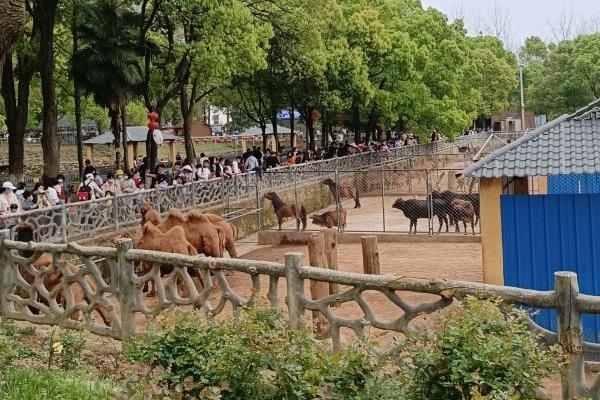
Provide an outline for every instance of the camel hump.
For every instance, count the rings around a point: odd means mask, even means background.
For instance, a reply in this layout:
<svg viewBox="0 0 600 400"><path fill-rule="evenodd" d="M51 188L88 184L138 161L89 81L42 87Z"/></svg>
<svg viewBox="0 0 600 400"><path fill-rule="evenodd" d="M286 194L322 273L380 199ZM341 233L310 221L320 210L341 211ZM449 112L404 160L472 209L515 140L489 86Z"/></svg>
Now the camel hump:
<svg viewBox="0 0 600 400"><path fill-rule="evenodd" d="M168 213L168 216L176 219L183 223L188 221L186 217L179 209L175 208L171 208Z"/></svg>
<svg viewBox="0 0 600 400"><path fill-rule="evenodd" d="M169 237L174 238L181 238L185 239L185 231L183 227L179 225L173 227L166 232L164 234Z"/></svg>
<svg viewBox="0 0 600 400"><path fill-rule="evenodd" d="M218 215L210 213L203 213L203 215L207 217L210 222L215 223L222 222L226 220L222 217Z"/></svg>
<svg viewBox="0 0 600 400"><path fill-rule="evenodd" d="M152 223L150 222L148 222L144 225L143 230L143 235L145 236L149 234L162 234L162 233L158 227Z"/></svg>
<svg viewBox="0 0 600 400"><path fill-rule="evenodd" d="M203 214L203 213L197 210L193 210L188 213L188 219L190 220L207 223L213 223L210 219L207 214Z"/></svg>

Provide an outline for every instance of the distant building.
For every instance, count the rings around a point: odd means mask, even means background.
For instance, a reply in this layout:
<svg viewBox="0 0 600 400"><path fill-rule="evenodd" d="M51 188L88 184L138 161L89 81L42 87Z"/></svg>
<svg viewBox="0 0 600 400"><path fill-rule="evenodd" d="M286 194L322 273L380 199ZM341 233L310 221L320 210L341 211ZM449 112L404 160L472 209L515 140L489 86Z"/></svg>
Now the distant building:
<svg viewBox="0 0 600 400"><path fill-rule="evenodd" d="M522 121L521 110L519 109L513 109L494 115L490 118L478 118L475 122L475 128L483 130L490 129L496 132L504 132L509 133L520 132L534 129L546 123L547 119L545 114L536 115L532 110L525 110L525 121Z"/></svg>
<svg viewBox="0 0 600 400"><path fill-rule="evenodd" d="M194 138L210 137L213 136L212 130L211 126L203 121L197 121L192 122L191 133L191 137ZM173 128L173 133L174 135L183 137L183 125L181 124Z"/></svg>

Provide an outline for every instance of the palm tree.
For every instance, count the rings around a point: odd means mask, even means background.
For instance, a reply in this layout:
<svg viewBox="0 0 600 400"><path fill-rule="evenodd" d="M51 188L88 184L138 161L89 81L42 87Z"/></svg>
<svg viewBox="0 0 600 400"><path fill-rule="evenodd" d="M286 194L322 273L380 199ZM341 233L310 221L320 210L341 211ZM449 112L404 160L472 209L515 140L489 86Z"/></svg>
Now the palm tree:
<svg viewBox="0 0 600 400"><path fill-rule="evenodd" d="M116 152L116 169L121 168L120 146L120 138L121 134L120 123L121 112L129 101L141 93L144 80L144 75L140 61L145 49L139 40L135 31L138 15L128 9L124 2L120 0L100 0L92 1L85 5L77 29L79 36L79 49L73 56L71 60L71 69L74 79L85 94L91 94L97 104L107 108L111 122L111 128L115 138ZM126 147L126 137L122 143Z"/></svg>

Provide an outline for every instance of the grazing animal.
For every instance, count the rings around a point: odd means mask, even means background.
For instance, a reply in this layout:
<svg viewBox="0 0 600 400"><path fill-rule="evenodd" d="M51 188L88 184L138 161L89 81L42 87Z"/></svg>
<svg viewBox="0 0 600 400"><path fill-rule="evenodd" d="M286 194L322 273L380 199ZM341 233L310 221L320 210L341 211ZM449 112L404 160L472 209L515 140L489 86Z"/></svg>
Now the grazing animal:
<svg viewBox="0 0 600 400"><path fill-rule="evenodd" d="M36 271L41 271L46 269L43 281L43 286L48 292L52 292L61 282L64 276L62 270L54 262L53 255L48 252L43 252L36 260L31 263L31 267ZM29 222L20 222L15 228L15 240L28 243L33 241L34 237L34 228ZM91 300L87 296L80 284L72 284L70 287L73 297L74 304L91 304ZM18 265L20 275L28 284L32 285L35 280L35 275L30 273L24 266ZM91 308L98 313L106 326L110 326L111 322L110 318L105 309L96 304ZM86 274L84 279L92 292L97 292L97 287L96 282L93 278ZM63 291L59 291L55 297L57 302L66 308L67 300ZM49 304L49 299L37 292L37 301L47 305ZM29 250L20 251L21 256L27 258L34 256L34 252ZM83 312L78 311L76 316L72 314L71 318L79 321L83 321ZM72 275L78 272L78 267L71 265L67 265ZM33 309L32 312L37 313L38 309Z"/></svg>
<svg viewBox="0 0 600 400"><path fill-rule="evenodd" d="M479 221L480 215L480 198L479 194L466 194L456 193L449 191L438 192L436 191L432 191L432 198L444 201L446 203L445 207L447 211L449 217L450 225L453 225L457 219L451 214L452 210L451 203L454 199L465 200L471 202L474 208L475 216L475 225L477 225Z"/></svg>
<svg viewBox="0 0 600 400"><path fill-rule="evenodd" d="M296 219L297 225L297 230L300 230L300 225L302 222L302 230L304 231L307 226L307 213L305 207L301 204L299 209L294 205L289 205L284 202L275 192L269 192L264 195L264 198L270 200L272 204L273 208L278 220L279 230L282 230L282 226L283 220L292 217Z"/></svg>
<svg viewBox="0 0 600 400"><path fill-rule="evenodd" d="M404 200L400 198L394 202L392 207L401 211L402 211L406 218L410 219L409 233L413 233L412 230L414 226L414 234L417 234L417 223L418 219L428 219L432 215L438 216L439 226L438 232L440 233L445 222L446 226L446 232L448 232L448 220L446 216L447 211L443 209L444 203L438 200L433 200L433 209L431 214L428 200L418 200L414 199Z"/></svg>
<svg viewBox="0 0 600 400"><path fill-rule="evenodd" d="M458 221L462 221L464 225L464 230L466 236L467 234L467 223L471 223L472 231L473 235L475 235L474 227L475 223L475 213L473 204L469 200L464 200L456 199L451 202L452 212L453 217L456 219L456 232L459 232Z"/></svg>
<svg viewBox="0 0 600 400"><path fill-rule="evenodd" d="M179 209L171 208L166 219L162 222L155 226L164 233L177 226L181 226L184 230L186 239L195 247L199 254L203 254L210 257L216 257L220 258L223 256L224 242L225 235L221 229L213 224L205 215L198 211L192 211L186 216Z"/></svg>
<svg viewBox="0 0 600 400"><path fill-rule="evenodd" d="M222 256L222 248L224 247L232 258L238 257L235 247L235 240L239 231L235 225L230 223L220 216L215 214L205 213L200 214L207 216L199 222L205 223L208 221L216 227L223 243L219 243L221 258ZM189 215L186 216L176 209L172 209L164 223L161 223L161 218L159 214L151 203L145 203L143 209L146 208L142 218L149 222L151 222L164 232L171 227L187 223ZM215 257L219 257L216 251L208 249L207 253L199 250L201 253ZM195 210L193 215L197 216L199 211Z"/></svg>
<svg viewBox="0 0 600 400"><path fill-rule="evenodd" d="M235 248L235 240L237 237L238 232L238 228L233 224L227 221L222 217L218 215L208 213L204 213L204 214L212 224L216 226L224 235L224 246L231 258L238 258L237 252Z"/></svg>
<svg viewBox="0 0 600 400"><path fill-rule="evenodd" d="M144 250L149 250L193 256L198 254L196 248L187 240L183 227L179 226L175 226L163 233L159 228L149 221L143 228L143 235L141 239L134 244L134 248ZM140 263L140 270L145 274L149 272L152 268L152 263L144 261ZM161 276L173 272L173 266L160 266L160 272ZM152 287L148 296L154 296L156 289L155 283L151 281ZM201 276L197 269L193 269L198 280L202 283Z"/></svg>
<svg viewBox="0 0 600 400"><path fill-rule="evenodd" d="M347 211L342 208L339 212L339 222L338 219L338 211L328 211L324 213L320 214L311 215L312 223L323 227L332 228L333 226L340 227L341 232L345 231L347 215Z"/></svg>
<svg viewBox="0 0 600 400"><path fill-rule="evenodd" d="M141 223L142 230L147 222L151 222L156 225L160 224L160 219L161 219L160 215L152 203L145 202L142 207L140 211L142 216Z"/></svg>
<svg viewBox="0 0 600 400"><path fill-rule="evenodd" d="M330 190L335 197L341 199L346 198L350 198L354 199L355 203L355 208L361 208L360 199L359 193L357 189L349 185L340 185L338 188L336 184L331 178L327 178L321 182L323 184L329 187Z"/></svg>

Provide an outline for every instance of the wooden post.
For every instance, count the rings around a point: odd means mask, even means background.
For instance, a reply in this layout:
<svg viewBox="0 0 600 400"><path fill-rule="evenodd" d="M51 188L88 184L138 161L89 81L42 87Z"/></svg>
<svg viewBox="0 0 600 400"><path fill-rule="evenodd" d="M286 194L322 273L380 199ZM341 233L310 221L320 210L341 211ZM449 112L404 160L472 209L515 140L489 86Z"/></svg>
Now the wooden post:
<svg viewBox="0 0 600 400"><path fill-rule="evenodd" d="M241 152L242 154L246 152L247 148L246 144L246 140L245 138L241 138L240 141L240 146Z"/></svg>
<svg viewBox="0 0 600 400"><path fill-rule="evenodd" d="M285 254L287 293L287 302L289 317L289 327L293 329L299 327L302 323L305 309L303 304L304 294L304 282L300 277L299 271L303 264L303 255L300 253L291 252Z"/></svg>
<svg viewBox="0 0 600 400"><path fill-rule="evenodd" d="M558 342L562 349L565 360L561 375L562 387L562 399L569 400L586 397L584 391L585 374L584 373L584 361L581 316L577 306L577 299L579 291L576 273L570 272L555 272L555 291L557 302Z"/></svg>
<svg viewBox="0 0 600 400"><path fill-rule="evenodd" d="M310 266L313 267L324 268L326 264L324 253L324 240L322 234L315 234L309 239L308 244ZM313 325L314 331L318 339L324 339L329 336L329 329L326 318L318 311L312 311ZM329 294L328 282L310 280L310 285L311 295L313 300L318 300L327 297Z"/></svg>
<svg viewBox="0 0 600 400"><path fill-rule="evenodd" d="M126 259L126 253L133 248L133 241L130 239L121 239L117 244L118 253L117 254L117 267L118 265L117 279L118 297L120 305L121 315L121 340L125 341L136 333L135 311L134 313L136 295L135 292L136 288L132 280L134 273L134 264Z"/></svg>
<svg viewBox="0 0 600 400"><path fill-rule="evenodd" d="M377 236L365 236L361 238L363 258L363 265L364 273L367 274L380 275L380 268L378 246Z"/></svg>
<svg viewBox="0 0 600 400"><path fill-rule="evenodd" d="M175 154L175 143L174 141L170 141L168 142L169 150L169 160L174 163L176 155Z"/></svg>
<svg viewBox="0 0 600 400"><path fill-rule="evenodd" d="M94 160L94 149L92 144L87 144L86 147L86 159L88 159L93 162Z"/></svg>
<svg viewBox="0 0 600 400"><path fill-rule="evenodd" d="M336 230L332 228L324 231L324 242L325 252L327 263L327 267L332 270L338 270L337 249L337 234ZM339 284L333 283L329 283L329 294L334 294L339 293Z"/></svg>
<svg viewBox="0 0 600 400"><path fill-rule="evenodd" d="M127 144L128 150L127 156L128 160L128 164L130 168L133 168L135 158L137 157L137 151L136 146L137 148L137 143L133 142L134 143L130 142Z"/></svg>

